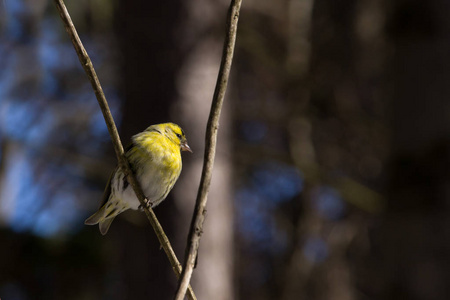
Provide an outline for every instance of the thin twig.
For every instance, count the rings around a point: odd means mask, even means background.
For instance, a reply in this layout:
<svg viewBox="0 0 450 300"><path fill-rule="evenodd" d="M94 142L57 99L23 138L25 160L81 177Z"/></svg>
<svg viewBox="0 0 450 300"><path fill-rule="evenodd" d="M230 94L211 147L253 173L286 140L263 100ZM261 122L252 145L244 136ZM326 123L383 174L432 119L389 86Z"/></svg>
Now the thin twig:
<svg viewBox="0 0 450 300"><path fill-rule="evenodd" d="M199 246L206 210L207 197L211 180L216 148L217 136L219 124L219 119L228 82L233 57L240 9L242 0L232 0L228 11L227 20L227 26L220 68L217 80L206 130L204 162L200 184L196 200L196 204L191 223L183 268L178 284L175 300L183 300L192 275Z"/></svg>
<svg viewBox="0 0 450 300"><path fill-rule="evenodd" d="M120 167L127 176L128 181L132 186L140 202L144 208L145 213L155 232L168 258L177 277L180 278L181 269L181 265L178 260L164 231L151 208L146 209L145 196L130 167L127 159L116 127L106 99L92 63L79 37L65 5L62 0L55 0L55 4L59 12L61 18L73 44L82 66L89 78L102 112L112 140ZM196 300L195 294L189 285L188 295L190 300Z"/></svg>

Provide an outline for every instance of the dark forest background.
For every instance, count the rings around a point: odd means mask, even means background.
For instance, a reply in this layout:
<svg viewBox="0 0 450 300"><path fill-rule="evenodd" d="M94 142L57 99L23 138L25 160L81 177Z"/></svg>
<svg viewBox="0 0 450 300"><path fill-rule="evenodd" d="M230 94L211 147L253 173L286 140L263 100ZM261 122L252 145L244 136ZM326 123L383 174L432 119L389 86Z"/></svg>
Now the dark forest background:
<svg viewBox="0 0 450 300"><path fill-rule="evenodd" d="M220 127L216 162L208 205L208 212L192 285L199 299L283 299L345 299L449 299L450 283L450 2L443 0L276 0L244 0L240 16L235 58ZM127 212L118 217L105 237L94 227L83 226L83 220L97 209L104 186L117 161L109 136L93 92L51 0L1 0L0 5L0 298L4 300L56 299L172 299L177 280L143 213ZM125 145L132 135L155 123L172 121L184 127L194 154L183 154L183 172L173 192L155 211L182 260L202 166L205 128L220 60L228 1L67 0L68 9L95 66Z"/></svg>

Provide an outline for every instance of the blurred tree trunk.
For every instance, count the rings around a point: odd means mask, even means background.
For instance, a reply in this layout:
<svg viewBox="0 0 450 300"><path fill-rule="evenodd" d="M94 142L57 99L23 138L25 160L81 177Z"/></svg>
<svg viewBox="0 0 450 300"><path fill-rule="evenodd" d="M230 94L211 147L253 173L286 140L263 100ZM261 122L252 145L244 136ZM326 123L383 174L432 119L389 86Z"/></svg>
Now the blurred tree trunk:
<svg viewBox="0 0 450 300"><path fill-rule="evenodd" d="M393 111L392 118L393 130L389 203L388 211L378 232L384 263L378 271L378 277L384 279L379 298L386 299L447 299L450 294L450 262L447 257L450 252L450 230L449 204L450 122L449 114L450 108L450 19L448 15L450 8L450 2L442 0L424 1L397 1L388 2L390 17L388 29L395 52L391 58L389 81Z"/></svg>
<svg viewBox="0 0 450 300"><path fill-rule="evenodd" d="M119 44L123 55L121 74L125 101L123 109L123 120L121 129L124 146L129 142L131 136L143 130L150 125L169 121L169 110L171 105L176 97L175 81L177 72L177 61L180 57L174 33L179 23L181 7L180 1L174 0L161 2L137 0L133 1L119 1L116 16L116 25ZM115 289L116 299L172 299L176 286L176 278L168 261L150 225L143 214L139 212L130 212L128 217L141 221L139 226L117 220L110 233L115 240L111 242L111 247L117 248L117 265L111 269L118 269L118 273L112 273ZM175 221L180 214L174 212L174 206L171 194L164 202L154 210L171 242L175 241L174 236L179 234L175 227ZM177 251L178 258L183 254Z"/></svg>
<svg viewBox="0 0 450 300"><path fill-rule="evenodd" d="M180 34L184 37L182 46L187 54L178 76L180 98L175 107L174 111L177 120L181 120L194 154L184 155L183 172L174 191L176 204L179 217L176 224L179 232L176 239L184 245L180 253L184 254L188 230L191 220L199 183L203 162L206 126L220 63L224 38L226 14L229 1L212 2L203 0L186 2L186 14ZM210 191L208 197L207 214L200 246L197 267L194 271L192 284L199 299L208 299L223 300L234 299L233 274L233 230L234 226L233 217L233 197L231 181L231 175L232 167L230 145L231 141L230 132L229 104L233 86L230 82L221 118L215 162Z"/></svg>
<svg viewBox="0 0 450 300"><path fill-rule="evenodd" d="M123 89L125 93L125 101L122 134L125 143L134 134L155 123L173 121L183 127L194 154L183 153L183 171L175 188L166 201L155 210L180 260L184 259L186 240L191 219L203 161L205 129L220 61L221 49L224 35L226 7L205 1L185 3L179 1L159 2L137 1L120 1L117 13L117 30L123 55ZM205 223L197 268L194 273L193 286L198 299L233 299L232 263L233 231L229 143L227 132L228 125L227 116L222 116L216 161L207 210L208 216ZM141 227L122 222L116 236L120 252L118 259L121 270L119 276L122 287L120 299L172 299L176 284L176 280L171 268L149 224L144 220ZM135 212L135 218L144 219Z"/></svg>
<svg viewBox="0 0 450 300"><path fill-rule="evenodd" d="M295 159L300 165L305 167L306 178L309 178L303 192L302 214L297 224L297 240L303 244L312 236L324 236L329 253L325 263L321 264L307 259L302 248L292 252L292 265L297 265L297 285L293 284L285 291L285 299L322 299L347 300L356 299L354 280L351 271L351 262L347 254L361 223L348 220L330 220L317 212L317 200L314 195L320 186L326 186L334 181L326 179L331 172L339 172L344 176L348 176L359 180L361 175L357 173L345 154L349 152L349 143L362 144L364 139L349 128L354 127L365 128L360 119L356 117L362 114L360 93L362 82L367 79L362 77L360 82L356 81L358 60L362 52L358 45L359 41L355 31L358 8L358 1L350 0L339 1L327 0L315 0L312 7L310 36L311 44L311 55L309 65L309 97L306 118L296 118L298 129L296 143L303 142L303 148L297 147L299 149L312 149L310 153L302 153L304 157ZM319 181L306 170L317 165L323 173ZM349 212L348 219L356 219L359 212ZM357 155L363 156L367 153L355 153L355 157L360 159ZM363 9L367 7L367 2L359 5ZM327 234L331 227L334 234ZM308 135L311 127L311 136ZM343 193L342 189L337 192Z"/></svg>

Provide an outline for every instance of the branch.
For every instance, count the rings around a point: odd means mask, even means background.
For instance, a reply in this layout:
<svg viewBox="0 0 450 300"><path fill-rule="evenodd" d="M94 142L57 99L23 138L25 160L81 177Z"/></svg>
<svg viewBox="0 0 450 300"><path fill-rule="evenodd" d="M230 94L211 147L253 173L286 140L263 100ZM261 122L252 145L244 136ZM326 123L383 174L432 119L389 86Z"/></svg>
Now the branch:
<svg viewBox="0 0 450 300"><path fill-rule="evenodd" d="M93 88L102 112L112 140L120 168L127 176L128 181L132 186L144 210L146 215L156 234L160 243L164 250L168 258L177 277L179 277L181 272L181 266L177 258L165 233L152 209L147 207L145 200L145 196L130 167L127 159L116 127L106 99L92 63L78 35L67 9L64 4L63 0L55 0L55 4L58 10L66 30L69 35L77 54L81 64L89 79ZM189 285L188 295L190 300L196 300L195 294Z"/></svg>
<svg viewBox="0 0 450 300"><path fill-rule="evenodd" d="M199 246L206 210L207 197L211 180L216 148L219 119L228 82L233 57L240 9L242 0L232 0L228 11L227 20L227 29L224 44L221 63L213 98L207 126L205 141L205 149L203 169L198 192L196 200L196 204L191 223L183 268L178 284L175 300L183 300L192 275Z"/></svg>

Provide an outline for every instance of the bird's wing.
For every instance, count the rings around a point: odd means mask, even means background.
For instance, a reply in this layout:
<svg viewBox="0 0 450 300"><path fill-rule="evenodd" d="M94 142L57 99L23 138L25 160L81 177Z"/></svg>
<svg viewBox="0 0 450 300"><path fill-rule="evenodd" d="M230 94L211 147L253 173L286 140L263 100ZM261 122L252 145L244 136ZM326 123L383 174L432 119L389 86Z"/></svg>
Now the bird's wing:
<svg viewBox="0 0 450 300"><path fill-rule="evenodd" d="M100 208L102 207L106 204L109 199L111 192L111 182L115 174L119 167L115 167L117 168L111 173L110 177L106 186L103 194L102 199L100 206Z"/></svg>

